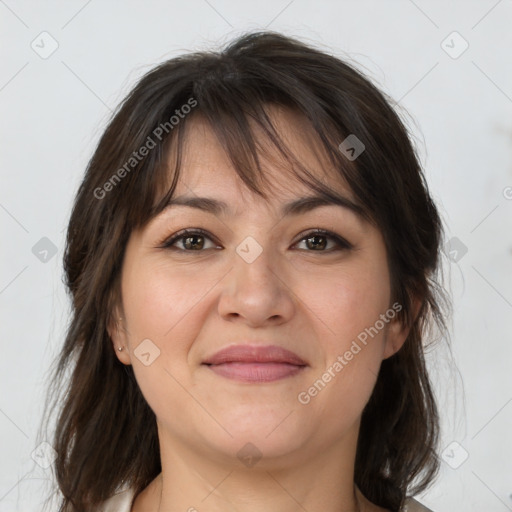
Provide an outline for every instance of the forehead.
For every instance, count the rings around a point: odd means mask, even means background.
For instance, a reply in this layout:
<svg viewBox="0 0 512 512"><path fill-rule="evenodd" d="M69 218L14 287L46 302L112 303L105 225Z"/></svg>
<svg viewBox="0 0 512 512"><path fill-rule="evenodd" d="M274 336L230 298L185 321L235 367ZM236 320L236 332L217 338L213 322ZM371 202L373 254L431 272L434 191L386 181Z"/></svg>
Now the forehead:
<svg viewBox="0 0 512 512"><path fill-rule="evenodd" d="M262 180L255 164L248 172L256 172L251 181L259 192L251 190L251 185L243 180L239 169L235 169L229 156L208 121L198 116L188 120L179 157L179 171L177 180L173 179L172 169L176 167L178 152L171 150L168 154L169 171L166 177L175 184L160 201L152 218L164 218L177 208L192 208L218 216L234 218L250 215L256 218L265 210L277 218L292 217L306 213L321 207L339 207L347 214L365 231L372 222L365 207L358 201L345 181L342 172L337 168L328 165L329 159L316 134L301 115L293 112L282 112L276 109L268 114L273 117L272 123L290 159L283 157L258 125L252 124L253 133L251 137L255 144L260 162ZM244 139L236 139L235 151L244 146Z"/></svg>
<svg viewBox="0 0 512 512"><path fill-rule="evenodd" d="M326 151L309 122L301 113L281 107L271 106L266 108L267 114L277 134L285 148L294 156L295 164L285 158L271 141L260 125L253 120L248 120L260 161L261 170L270 188L265 187L271 202L281 203L287 198L306 195L312 190L308 184L301 181L294 173L299 165L312 175L330 188L353 200L353 194L339 172L335 171L329 161ZM178 196L193 192L199 195L215 192L215 195L234 196L243 200L248 199L252 194L235 170L229 156L218 139L209 122L201 115L197 115L186 125L180 171L180 178L177 183L174 196ZM262 183L258 176L255 181Z"/></svg>

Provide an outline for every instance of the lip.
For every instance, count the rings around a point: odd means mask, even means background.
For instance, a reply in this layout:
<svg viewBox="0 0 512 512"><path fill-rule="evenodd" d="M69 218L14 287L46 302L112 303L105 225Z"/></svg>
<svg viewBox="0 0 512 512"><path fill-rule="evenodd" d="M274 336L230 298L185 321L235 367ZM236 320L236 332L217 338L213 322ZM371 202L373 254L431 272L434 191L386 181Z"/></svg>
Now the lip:
<svg viewBox="0 0 512 512"><path fill-rule="evenodd" d="M207 366L218 375L231 379L247 382L269 382L293 376L300 372L308 365L303 359L293 352L275 345L234 345L224 348L206 359L202 364Z"/></svg>
<svg viewBox="0 0 512 512"><path fill-rule="evenodd" d="M205 360L202 364L218 365L216 364L231 363L286 363L298 366L304 366L308 364L293 352L282 347L274 345L258 345L240 344L226 347L217 352Z"/></svg>

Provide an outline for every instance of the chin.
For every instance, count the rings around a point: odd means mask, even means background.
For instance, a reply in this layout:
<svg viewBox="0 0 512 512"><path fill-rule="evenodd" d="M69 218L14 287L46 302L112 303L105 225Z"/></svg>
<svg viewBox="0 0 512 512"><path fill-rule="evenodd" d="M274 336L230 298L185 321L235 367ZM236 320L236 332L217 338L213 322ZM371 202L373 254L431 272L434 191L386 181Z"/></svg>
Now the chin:
<svg viewBox="0 0 512 512"><path fill-rule="evenodd" d="M237 417L225 418L219 421L232 436L226 434L218 428L215 436L207 433L203 434L207 443L214 449L231 459L235 457L243 463L244 457L259 459L258 466L262 467L266 462L270 463L272 458L272 466L280 462L279 458L283 458L282 464L286 459L288 466L290 462L290 455L300 449L311 437L312 433L306 432L297 421L293 419L294 413L284 420L287 414L268 414L263 421L257 410L245 416L242 421Z"/></svg>

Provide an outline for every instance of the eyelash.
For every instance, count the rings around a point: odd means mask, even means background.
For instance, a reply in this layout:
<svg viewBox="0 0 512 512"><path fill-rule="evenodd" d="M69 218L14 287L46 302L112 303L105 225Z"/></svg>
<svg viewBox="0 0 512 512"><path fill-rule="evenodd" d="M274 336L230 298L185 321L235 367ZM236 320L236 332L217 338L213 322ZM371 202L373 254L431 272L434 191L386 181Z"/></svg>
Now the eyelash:
<svg viewBox="0 0 512 512"><path fill-rule="evenodd" d="M189 229L187 228L179 231L169 238L163 240L158 247L165 249L190 253L196 252L198 253L203 252L208 249L194 250L180 249L172 246L178 241L186 238L192 235L200 235L211 240L212 242L216 243L215 241L208 232L200 228L195 228ZM339 250L349 250L353 248L352 244L351 244L343 238L330 231L318 228L300 235L303 237L295 243L303 242L306 239L317 235L332 239L338 247L327 250L323 250L315 251L313 250L301 249L309 252L330 253Z"/></svg>

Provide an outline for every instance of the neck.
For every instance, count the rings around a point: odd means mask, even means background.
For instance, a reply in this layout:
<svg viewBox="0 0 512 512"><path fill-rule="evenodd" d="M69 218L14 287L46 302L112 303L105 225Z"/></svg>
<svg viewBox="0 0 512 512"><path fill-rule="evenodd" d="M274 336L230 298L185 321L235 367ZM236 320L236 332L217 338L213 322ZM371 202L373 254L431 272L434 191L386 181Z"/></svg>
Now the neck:
<svg viewBox="0 0 512 512"><path fill-rule="evenodd" d="M152 510L160 512L195 512L206 509L212 512L238 511L253 512L264 510L268 512L295 512L299 510L330 512L365 512L374 509L366 508L369 503L354 485L353 470L355 452L349 457L339 456L342 451L334 450L339 455L333 458L333 450L328 450L324 453L310 454L301 458L287 454L282 457L268 458L264 457L251 467L246 467L237 460L216 460L212 454L205 453L204 447L196 450L181 443L166 442L161 438L162 473L149 485L147 495L134 505L133 512ZM347 440L344 446L352 446L354 442Z"/></svg>
<svg viewBox="0 0 512 512"><path fill-rule="evenodd" d="M371 510L367 508L367 501L356 486L353 486L351 495L346 497L339 502L343 504L334 505L335 500L328 499L329 506L323 502L314 508L310 505L305 506L286 489L276 481L277 485L281 487L282 493L288 496L287 500L291 505L284 509L279 504L275 507L276 499L272 502L274 506L268 506L268 496L258 501L255 500L243 508L238 505L234 505L234 501L228 501L225 497L219 500L217 496L216 502L223 501L222 508L208 508L208 510L229 510L258 511L263 509L266 510L291 510L296 511L298 506L301 510L313 511L320 510L325 511L325 510L338 512L342 511L347 512L368 512ZM185 500L189 503L195 503L183 509L183 504L177 505L178 496L172 496L164 490L162 474L160 474L154 482L157 486L154 494L158 497L158 501L154 500L154 504L158 503L157 508L153 505L146 505L139 511L148 510L156 510L156 512L171 512L178 511L197 512L203 508L205 503L215 491L215 488L201 499L196 498ZM246 490L244 494L247 497L252 495L255 496L257 491ZM133 512L138 512L139 508L132 508ZM241 494L238 490L237 497Z"/></svg>

